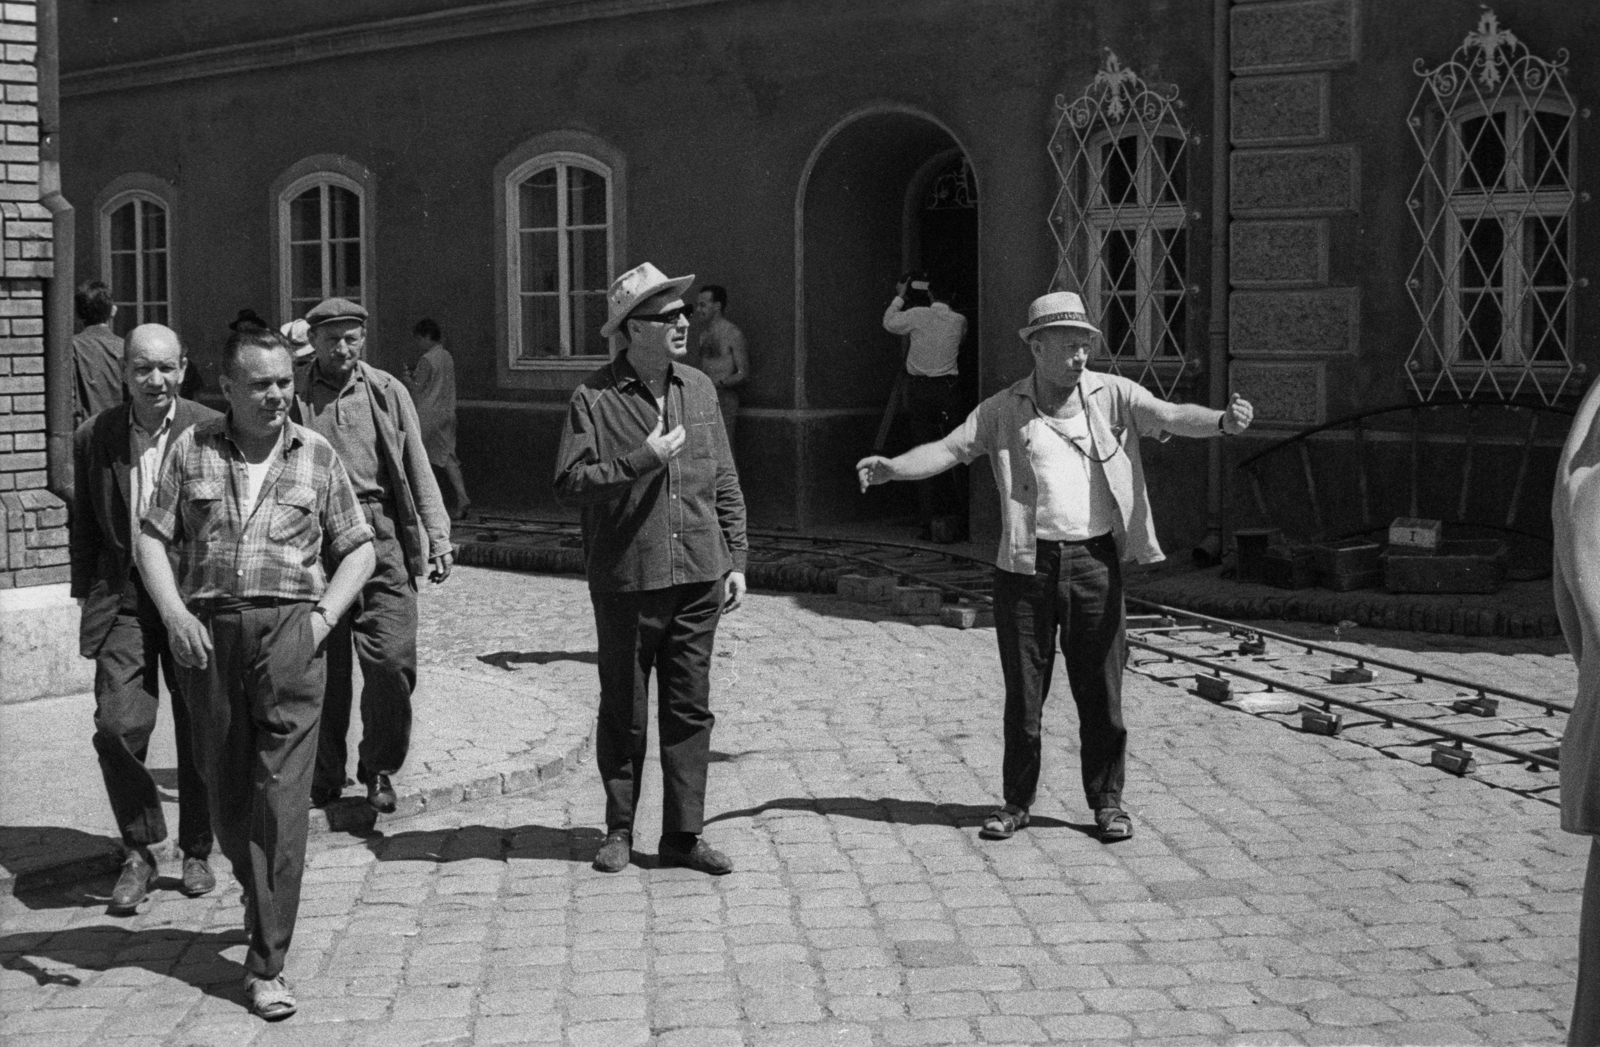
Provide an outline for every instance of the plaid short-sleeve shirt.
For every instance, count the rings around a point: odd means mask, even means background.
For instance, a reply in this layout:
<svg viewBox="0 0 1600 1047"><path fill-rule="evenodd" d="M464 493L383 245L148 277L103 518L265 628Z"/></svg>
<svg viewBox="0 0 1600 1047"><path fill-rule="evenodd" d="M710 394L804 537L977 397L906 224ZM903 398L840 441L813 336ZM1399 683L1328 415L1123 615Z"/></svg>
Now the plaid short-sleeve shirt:
<svg viewBox="0 0 1600 1047"><path fill-rule="evenodd" d="M231 437L229 415L188 428L174 442L143 525L168 543L175 555L178 586L185 603L222 598L272 598L314 601L321 596L327 585L324 550L336 561L374 537L341 462L326 439L289 421L254 506L241 505L248 487L246 461Z"/></svg>

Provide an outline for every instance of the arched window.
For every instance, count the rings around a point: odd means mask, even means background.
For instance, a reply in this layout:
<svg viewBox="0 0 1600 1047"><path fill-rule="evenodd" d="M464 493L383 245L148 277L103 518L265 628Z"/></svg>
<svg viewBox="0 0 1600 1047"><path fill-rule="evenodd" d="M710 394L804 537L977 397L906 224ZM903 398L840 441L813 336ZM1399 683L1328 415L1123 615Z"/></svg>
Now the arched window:
<svg viewBox="0 0 1600 1047"><path fill-rule="evenodd" d="M366 169L342 156L312 156L296 164L274 184L278 303L281 320L299 317L324 298L342 297L372 309L372 177Z"/></svg>
<svg viewBox="0 0 1600 1047"><path fill-rule="evenodd" d="M1423 244L1406 286L1423 322L1407 363L1410 381L1424 400L1440 393L1510 397L1530 391L1549 403L1566 388L1574 372L1572 296L1575 284L1573 213L1576 201L1574 101L1565 84L1565 51L1552 62L1536 57L1487 10L1449 61L1430 69L1416 63L1424 82L1409 123L1424 160L1408 204Z"/></svg>
<svg viewBox="0 0 1600 1047"><path fill-rule="evenodd" d="M101 277L110 287L118 309L112 325L123 336L142 323L173 324L171 244L171 202L162 191L167 185L149 176L131 176L119 182L99 209Z"/></svg>
<svg viewBox="0 0 1600 1047"><path fill-rule="evenodd" d="M1180 123L1177 87L1149 85L1108 51L1104 65L1083 94L1069 101L1058 97L1059 119L1049 147L1062 184L1050 219L1060 252L1052 288L1079 292L1104 336L1104 362L1108 370L1150 385L1167 396L1183 374L1191 357L1189 299L1194 290L1190 281L1187 134Z"/></svg>
<svg viewBox="0 0 1600 1047"><path fill-rule="evenodd" d="M599 333L607 315L606 294L615 268L610 167L583 154L563 152L539 156L514 169L505 184L508 246L508 297L512 307L510 366L516 368L551 357L606 356L609 348Z"/></svg>

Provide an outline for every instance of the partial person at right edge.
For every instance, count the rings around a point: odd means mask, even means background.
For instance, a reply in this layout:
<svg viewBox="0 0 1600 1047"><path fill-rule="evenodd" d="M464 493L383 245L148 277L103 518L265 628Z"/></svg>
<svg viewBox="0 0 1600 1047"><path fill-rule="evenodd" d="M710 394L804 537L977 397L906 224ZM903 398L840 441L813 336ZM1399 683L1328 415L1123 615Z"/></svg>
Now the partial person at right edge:
<svg viewBox="0 0 1600 1047"><path fill-rule="evenodd" d="M418 362L408 370L407 384L412 394L421 430L422 440L430 465L441 491L450 500L449 515L451 520L464 520L470 515L472 504L466 489L456 449L457 419L457 397L453 358L442 342L442 333L437 323L428 317L418 321L412 331L414 345L419 354Z"/></svg>
<svg viewBox="0 0 1600 1047"><path fill-rule="evenodd" d="M1561 456L1553 494L1553 583L1556 608L1566 642L1578 670L1578 690L1560 747L1560 822L1562 830L1591 837L1579 926L1578 972L1573 1012L1568 1035L1569 1047L1600 1046L1600 573L1600 428L1600 383L1592 384L1578 407Z"/></svg>

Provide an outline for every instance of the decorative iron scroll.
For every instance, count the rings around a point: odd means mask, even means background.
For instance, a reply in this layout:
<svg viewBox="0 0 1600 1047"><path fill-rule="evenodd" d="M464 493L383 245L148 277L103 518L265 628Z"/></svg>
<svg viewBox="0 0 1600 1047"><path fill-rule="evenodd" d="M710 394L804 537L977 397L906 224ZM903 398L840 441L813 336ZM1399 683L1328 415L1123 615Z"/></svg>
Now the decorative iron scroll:
<svg viewBox="0 0 1600 1047"><path fill-rule="evenodd" d="M1108 50L1104 63L1082 95L1070 100L1057 96L1058 121L1048 147L1061 183L1049 219L1058 247L1058 262L1050 289L1079 291L1103 336L1103 359L1110 369L1169 394L1190 364L1188 325L1191 287L1188 262L1187 147L1191 143L1178 117L1182 106L1176 85L1148 84Z"/></svg>
<svg viewBox="0 0 1600 1047"><path fill-rule="evenodd" d="M1448 60L1430 69L1418 58L1413 69L1423 81L1407 121L1423 161L1406 203L1422 246L1407 278L1407 290L1422 322L1405 366L1418 398L1490 396L1506 400L1531 393L1552 404L1583 369L1573 361L1571 300L1575 282L1573 211L1576 202L1574 120L1580 113L1565 83L1567 50L1558 50L1554 62L1536 56L1488 10Z"/></svg>
<svg viewBox="0 0 1600 1047"><path fill-rule="evenodd" d="M969 162L964 155L957 158L934 179L924 199L923 210L961 210L977 208L977 192L976 181Z"/></svg>

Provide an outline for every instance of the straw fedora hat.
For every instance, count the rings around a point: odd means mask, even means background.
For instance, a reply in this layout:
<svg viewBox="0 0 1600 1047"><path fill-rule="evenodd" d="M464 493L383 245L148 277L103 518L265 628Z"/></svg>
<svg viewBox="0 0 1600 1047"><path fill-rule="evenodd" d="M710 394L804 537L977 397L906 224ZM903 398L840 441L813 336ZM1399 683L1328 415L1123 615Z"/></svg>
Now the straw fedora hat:
<svg viewBox="0 0 1600 1047"><path fill-rule="evenodd" d="M602 337L609 337L616 333L628 316L643 302L650 298L669 292L679 296L694 283L694 274L673 278L667 277L648 261L620 275L612 284L607 294L608 318L600 331Z"/></svg>
<svg viewBox="0 0 1600 1047"><path fill-rule="evenodd" d="M1020 337L1026 342L1033 333L1043 328L1053 326L1065 326L1081 328L1097 334L1101 333L1098 328L1089 321L1081 297L1075 292L1060 291L1047 294L1035 299L1030 305L1027 325L1019 330Z"/></svg>

